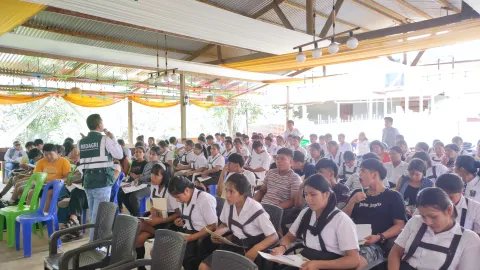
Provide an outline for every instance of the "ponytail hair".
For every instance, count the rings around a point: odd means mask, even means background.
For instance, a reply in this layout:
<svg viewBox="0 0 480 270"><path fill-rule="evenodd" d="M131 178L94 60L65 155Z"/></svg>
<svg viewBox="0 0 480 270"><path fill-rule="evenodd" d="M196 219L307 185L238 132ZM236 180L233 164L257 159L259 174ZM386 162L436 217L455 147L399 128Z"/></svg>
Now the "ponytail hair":
<svg viewBox="0 0 480 270"><path fill-rule="evenodd" d="M312 235L316 236L321 233L321 230L324 225L324 222L332 211L336 208L337 201L334 192L330 189L330 185L326 178L320 174L314 174L308 178L305 182L304 186L308 186L313 188L323 193L330 192L327 204L323 210L316 223L316 227L311 231ZM310 215L308 215L313 210L308 209L305 214L301 221L298 229L296 235L299 239L303 237L302 235L308 228L310 221Z"/></svg>
<svg viewBox="0 0 480 270"><path fill-rule="evenodd" d="M187 188L191 189L192 190L192 192L195 187L192 181L191 181L187 178L183 176L178 176L173 178L170 182L168 186L168 192L172 195L176 195L184 193Z"/></svg>
<svg viewBox="0 0 480 270"><path fill-rule="evenodd" d="M479 167L480 169L480 161L476 161L472 156L462 155L461 155L456 158L455 165L456 168L462 168L472 174L480 176Z"/></svg>

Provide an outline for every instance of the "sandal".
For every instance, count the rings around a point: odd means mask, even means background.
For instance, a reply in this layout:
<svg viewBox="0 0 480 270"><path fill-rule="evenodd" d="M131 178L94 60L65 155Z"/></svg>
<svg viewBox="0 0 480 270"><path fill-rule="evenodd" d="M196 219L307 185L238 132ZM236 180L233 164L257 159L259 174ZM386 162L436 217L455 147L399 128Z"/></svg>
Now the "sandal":
<svg viewBox="0 0 480 270"><path fill-rule="evenodd" d="M61 236L61 241L65 243L70 242L81 239L83 238L83 234L77 233L79 234L75 233L72 233L74 234L68 234L62 237Z"/></svg>

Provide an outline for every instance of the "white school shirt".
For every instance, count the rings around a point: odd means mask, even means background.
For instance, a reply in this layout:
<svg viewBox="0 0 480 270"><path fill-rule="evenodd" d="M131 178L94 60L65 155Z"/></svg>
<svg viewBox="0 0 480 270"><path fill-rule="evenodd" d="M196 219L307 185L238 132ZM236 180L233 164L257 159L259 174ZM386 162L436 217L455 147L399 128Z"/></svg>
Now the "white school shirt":
<svg viewBox="0 0 480 270"><path fill-rule="evenodd" d="M448 270L478 270L480 263L480 237L472 231L465 229L464 231L453 259ZM413 255L408 261L409 265L420 270L434 270L439 269L444 263L446 259L446 254L418 247ZM396 244L405 249L404 255L406 255L416 235L423 223L421 216L417 215L411 218L395 241ZM453 228L445 232L436 234L428 227L422 239L422 242L449 248L455 234L462 234L460 225L456 222Z"/></svg>
<svg viewBox="0 0 480 270"><path fill-rule="evenodd" d="M300 146L297 148L296 148L293 146L288 147L293 151L298 151L304 154L305 156L305 161L307 157L307 150L304 148Z"/></svg>
<svg viewBox="0 0 480 270"><path fill-rule="evenodd" d="M166 187L163 187L159 192L159 186L157 185L151 185L151 198L166 198L167 200L167 213L171 213L175 212L175 209L180 209L180 205L173 196L171 196Z"/></svg>
<svg viewBox="0 0 480 270"><path fill-rule="evenodd" d="M300 138L302 137L302 133L296 128L294 128L291 130L286 129L284 132L284 135L283 136L285 141L287 139L289 135L299 136Z"/></svg>
<svg viewBox="0 0 480 270"><path fill-rule="evenodd" d="M167 150L161 154L159 160L160 161L164 163L168 163L168 161L172 161L173 163L173 157L172 152L171 150Z"/></svg>
<svg viewBox="0 0 480 270"><path fill-rule="evenodd" d="M265 151L259 154L258 154L254 151L253 151L248 162L248 166L252 168L253 169L264 168L265 170L266 171L259 172L254 172L255 176L256 174L259 179L258 180L259 182L263 182L267 170L268 171L270 167L270 155Z"/></svg>
<svg viewBox="0 0 480 270"><path fill-rule="evenodd" d="M338 145L339 147L339 151L343 152L343 153L347 151L352 151L352 147L350 143L346 142L345 141L343 145L339 143Z"/></svg>
<svg viewBox="0 0 480 270"><path fill-rule="evenodd" d="M357 141L357 152L359 156L362 156L370 152L370 144L368 140L363 140L365 141Z"/></svg>
<svg viewBox="0 0 480 270"><path fill-rule="evenodd" d="M360 179L359 172L352 174L347 180L345 184L351 191L353 191L357 189L361 189L363 188L361 184Z"/></svg>
<svg viewBox="0 0 480 270"><path fill-rule="evenodd" d="M252 236L257 236L262 234L266 236L266 237L275 233L276 233L276 230L272 223L268 214L265 210L261 215L260 215L253 221L245 226L244 225L244 229L246 233ZM259 210L263 209L262 205L258 202L249 197L248 196L240 212L240 215L237 214L236 206L234 204L233 208L232 219L238 222L243 225L247 220ZM230 205L227 203L225 203L222 211L220 217L221 222L228 226L229 217L230 213ZM247 238L241 229L236 226L232 225L231 228L233 234L240 239L244 239Z"/></svg>
<svg viewBox="0 0 480 270"><path fill-rule="evenodd" d="M208 169L212 169L219 165L220 165L220 171L223 170L223 169L225 165L225 160L221 154L219 153L214 157L210 156L208 159Z"/></svg>
<svg viewBox="0 0 480 270"><path fill-rule="evenodd" d="M186 152L182 155L181 156L181 162L190 163L195 160L196 156L194 152L192 151L194 150L189 150L191 151Z"/></svg>
<svg viewBox="0 0 480 270"><path fill-rule="evenodd" d="M472 230L478 234L480 234L480 203L474 200L470 199L467 206L466 198L462 195L460 200L455 207L456 207L457 212L457 216L456 221L460 224L462 216L462 212L464 208L467 209L467 213L465 218L465 222L463 227L466 229Z"/></svg>
<svg viewBox="0 0 480 270"><path fill-rule="evenodd" d="M357 232L356 231L356 226L349 216L348 216L341 210L324 228L320 233L323 241L328 252L332 252L339 255L344 256L346 255L345 251L355 249L359 249ZM318 236L313 236L308 229L307 231L304 243L305 246L318 251L322 251ZM299 230L300 223L308 208L304 208L290 227L289 232L296 236L298 228ZM309 225L314 226L317 219L315 212L313 210L312 213Z"/></svg>
<svg viewBox="0 0 480 270"><path fill-rule="evenodd" d="M466 149L461 149L458 155L466 155L471 156L471 153L465 150Z"/></svg>
<svg viewBox="0 0 480 270"><path fill-rule="evenodd" d="M342 165L344 161L343 158L343 152L339 151L338 150L336 154L334 157L331 153L327 153L326 156L326 158L333 160L337 165L338 167Z"/></svg>
<svg viewBox="0 0 480 270"><path fill-rule="evenodd" d="M216 212L216 200L213 196L206 192L202 192L198 195L199 190L195 188L194 189L191 200L189 204L184 203L180 205L180 209L184 215L191 215L191 219L193 224L193 228L198 231L202 230L205 227L212 224L217 224L218 218ZM184 228L189 230L193 229L190 223L186 218ZM193 211L191 211L192 205L195 205Z"/></svg>
<svg viewBox="0 0 480 270"><path fill-rule="evenodd" d="M272 156L278 155L277 154L278 149L281 149L277 147L277 145L272 143L270 146L266 146L267 152Z"/></svg>
<svg viewBox="0 0 480 270"><path fill-rule="evenodd" d="M384 165L387 170L387 174L385 179L389 182L395 184L397 184L399 178L403 175L407 174L408 164L407 162L401 161L397 167L394 167L393 163L391 162L384 163Z"/></svg>
<svg viewBox="0 0 480 270"><path fill-rule="evenodd" d="M325 143L326 144L321 145L323 144L320 144L321 148L322 151L323 149L323 152L325 156L325 157L329 154L328 151L327 144Z"/></svg>
<svg viewBox="0 0 480 270"><path fill-rule="evenodd" d="M244 146L243 147L247 149L250 154L252 151L252 147L253 143L251 140L248 144L247 146L244 142Z"/></svg>
<svg viewBox="0 0 480 270"><path fill-rule="evenodd" d="M231 175L236 174L241 174L245 176L249 182L252 187L255 187L256 179L255 174L253 172L246 170L245 170L241 173L231 173L233 172L228 173L228 174L224 181L226 182L229 178ZM224 184L224 188L225 190L225 186Z"/></svg>
<svg viewBox="0 0 480 270"><path fill-rule="evenodd" d="M444 153L441 157L438 157L435 152L433 152L429 154L430 158L432 161L432 165L442 164L441 163L445 155Z"/></svg>
<svg viewBox="0 0 480 270"><path fill-rule="evenodd" d="M233 154L234 153L240 154L242 157L246 157L250 156L250 151L245 147L241 147L243 148L239 151L236 150L236 148L232 148L234 149L233 152L234 150Z"/></svg>
<svg viewBox="0 0 480 270"><path fill-rule="evenodd" d="M435 182L436 180L439 176L449 172L449 169L445 166L442 164L437 164L427 169L425 177ZM435 167L436 178L430 178L433 177L433 167Z"/></svg>
<svg viewBox="0 0 480 270"><path fill-rule="evenodd" d="M207 166L208 164L206 159L203 153L199 154L201 155L196 155L194 159L191 164L191 169L197 170L197 169L201 168L205 168L209 167ZM193 167L192 169L192 165L193 163Z"/></svg>
<svg viewBox="0 0 480 270"><path fill-rule="evenodd" d="M469 182L467 183L465 192L464 196L468 198L474 200L478 202L480 202L480 179L478 175L476 177Z"/></svg>
<svg viewBox="0 0 480 270"><path fill-rule="evenodd" d="M225 159L227 160L230 155L234 153L235 153L235 148L233 148L229 151L226 150L226 148L223 154L222 154Z"/></svg>
<svg viewBox="0 0 480 270"><path fill-rule="evenodd" d="M349 167L343 163L339 166L338 167L338 174L339 176L344 175L343 167L344 168L345 166L345 170L347 173L347 175L352 175L352 174L360 171L360 169L356 161L355 164L351 167Z"/></svg>

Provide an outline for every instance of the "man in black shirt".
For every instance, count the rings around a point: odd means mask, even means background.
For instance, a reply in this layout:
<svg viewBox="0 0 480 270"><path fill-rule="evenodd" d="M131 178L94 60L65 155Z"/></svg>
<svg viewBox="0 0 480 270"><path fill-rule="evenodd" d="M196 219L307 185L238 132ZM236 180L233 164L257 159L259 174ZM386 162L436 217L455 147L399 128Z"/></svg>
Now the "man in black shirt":
<svg viewBox="0 0 480 270"><path fill-rule="evenodd" d="M361 266L385 257L389 250L393 239L398 236L406 223L406 219L402 196L396 191L386 189L383 184L383 180L386 176L386 169L380 161L376 159L365 159L360 166L360 172L361 184L366 189L356 190L352 194L347 205L342 210L351 217L356 224L371 224L372 230L372 235L365 237L365 244L360 247L361 262Z"/></svg>

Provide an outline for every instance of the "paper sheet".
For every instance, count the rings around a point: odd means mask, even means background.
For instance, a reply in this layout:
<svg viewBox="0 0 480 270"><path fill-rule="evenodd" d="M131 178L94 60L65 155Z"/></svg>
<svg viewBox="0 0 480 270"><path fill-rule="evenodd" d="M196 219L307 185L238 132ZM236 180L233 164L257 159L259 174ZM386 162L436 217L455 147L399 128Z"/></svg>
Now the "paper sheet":
<svg viewBox="0 0 480 270"><path fill-rule="evenodd" d="M198 181L203 182L208 180L212 178L210 177L208 177L208 176L204 178L200 177L197 178Z"/></svg>
<svg viewBox="0 0 480 270"><path fill-rule="evenodd" d="M78 184L72 184L68 186L66 186L66 188L70 193L73 189L77 188L83 190L84 190L84 187L82 185Z"/></svg>
<svg viewBox="0 0 480 270"><path fill-rule="evenodd" d="M151 220L151 219L150 215L149 217L137 217L138 219L147 220Z"/></svg>
<svg viewBox="0 0 480 270"><path fill-rule="evenodd" d="M154 208L159 211L163 211L167 212L167 199L165 198L152 198L152 202L153 208Z"/></svg>
<svg viewBox="0 0 480 270"><path fill-rule="evenodd" d="M300 255L279 255L275 256L267 253L262 252L258 252L258 254L262 256L264 258L270 261L276 262L282 264L291 266L301 268L302 264L303 264L308 261L308 260Z"/></svg>
<svg viewBox="0 0 480 270"><path fill-rule="evenodd" d="M365 242L365 237L366 237L372 234L371 224L356 224L357 236L358 236L359 244L359 245L363 245Z"/></svg>
<svg viewBox="0 0 480 270"><path fill-rule="evenodd" d="M147 187L149 186L146 184L140 184L142 185L134 186L136 185L127 186L123 186L122 189L123 190L125 194L137 191Z"/></svg>
<svg viewBox="0 0 480 270"><path fill-rule="evenodd" d="M205 227L205 229L209 234L218 238L219 242L222 242L220 243L226 244L237 247L242 247L230 241L224 237L219 235L214 232L213 232Z"/></svg>

